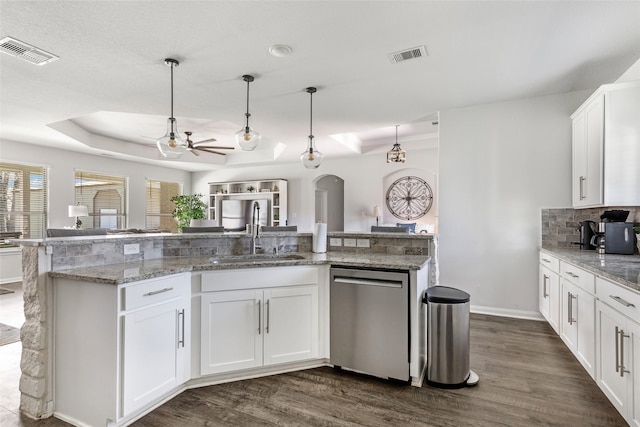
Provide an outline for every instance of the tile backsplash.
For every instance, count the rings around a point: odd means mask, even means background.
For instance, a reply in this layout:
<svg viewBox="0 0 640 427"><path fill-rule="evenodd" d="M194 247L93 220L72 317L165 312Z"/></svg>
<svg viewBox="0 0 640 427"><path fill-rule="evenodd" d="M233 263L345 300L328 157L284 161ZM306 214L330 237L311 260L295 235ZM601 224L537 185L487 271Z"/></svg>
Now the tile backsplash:
<svg viewBox="0 0 640 427"><path fill-rule="evenodd" d="M542 247L578 247L577 243L580 241L579 225L580 222L588 220L599 222L601 214L608 210L626 210L630 211L627 222L631 222L640 223L640 207L609 207L605 208L597 208L581 209L565 208L541 209L541 225Z"/></svg>

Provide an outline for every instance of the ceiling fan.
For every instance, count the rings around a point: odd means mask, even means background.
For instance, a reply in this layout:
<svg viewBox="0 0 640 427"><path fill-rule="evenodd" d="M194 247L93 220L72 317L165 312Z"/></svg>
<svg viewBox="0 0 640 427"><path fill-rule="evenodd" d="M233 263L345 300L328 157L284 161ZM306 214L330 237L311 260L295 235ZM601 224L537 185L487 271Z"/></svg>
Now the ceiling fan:
<svg viewBox="0 0 640 427"><path fill-rule="evenodd" d="M197 150L213 154L223 155L227 154L222 152L216 151L222 149L227 150L231 150L235 149L234 147L216 146L199 145L204 143L217 141L213 138L212 138L196 142L193 142L190 138L193 132L189 131L185 131L186 137L187 135L186 141L188 145L187 150L194 154L194 155L199 156Z"/></svg>

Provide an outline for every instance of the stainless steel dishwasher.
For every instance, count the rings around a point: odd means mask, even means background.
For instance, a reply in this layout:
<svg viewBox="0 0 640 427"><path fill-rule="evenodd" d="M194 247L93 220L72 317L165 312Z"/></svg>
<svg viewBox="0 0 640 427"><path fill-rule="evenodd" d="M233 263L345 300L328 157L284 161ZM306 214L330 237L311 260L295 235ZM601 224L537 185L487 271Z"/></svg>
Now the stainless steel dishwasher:
<svg viewBox="0 0 640 427"><path fill-rule="evenodd" d="M382 377L406 381L410 379L409 360L409 272L344 268L331 268L330 280L330 361L335 366Z"/></svg>

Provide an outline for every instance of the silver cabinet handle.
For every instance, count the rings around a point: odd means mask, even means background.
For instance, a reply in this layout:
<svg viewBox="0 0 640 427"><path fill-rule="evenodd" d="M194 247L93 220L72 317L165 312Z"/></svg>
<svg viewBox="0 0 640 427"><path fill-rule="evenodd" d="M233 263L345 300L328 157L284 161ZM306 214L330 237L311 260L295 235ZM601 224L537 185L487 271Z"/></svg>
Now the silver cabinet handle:
<svg viewBox="0 0 640 427"><path fill-rule="evenodd" d="M542 261L548 263L552 262L551 261L545 258L542 258Z"/></svg>
<svg viewBox="0 0 640 427"><path fill-rule="evenodd" d="M584 182L586 181L586 177L582 176L580 176L579 179L579 198L580 200L584 200L586 197L584 194Z"/></svg>
<svg viewBox="0 0 640 427"><path fill-rule="evenodd" d="M565 273L571 277L575 278L579 278L579 275L577 275L570 271L568 271Z"/></svg>
<svg viewBox="0 0 640 427"><path fill-rule="evenodd" d="M154 291L151 291L145 294L142 295L144 296L151 296L166 292L173 290L173 288L165 288L163 289L158 290Z"/></svg>
<svg viewBox="0 0 640 427"><path fill-rule="evenodd" d="M258 334L261 334L262 324L262 302L260 299L258 302L259 315L258 316Z"/></svg>
<svg viewBox="0 0 640 427"><path fill-rule="evenodd" d="M616 372L620 372L619 355L619 330L618 326L615 326L615 356ZM621 375L622 377L622 372Z"/></svg>
<svg viewBox="0 0 640 427"><path fill-rule="evenodd" d="M635 305L634 304L629 302L618 296L609 295L609 297L613 299L615 301L627 307L634 307L635 309Z"/></svg>
<svg viewBox="0 0 640 427"><path fill-rule="evenodd" d="M624 334L624 330L620 329L616 325L615 329L616 339L616 372L619 372L620 376L623 377L625 373L630 373L630 370L625 369L624 362L624 338L628 338L631 336Z"/></svg>
<svg viewBox="0 0 640 427"><path fill-rule="evenodd" d="M545 274L543 276L543 298L547 298L549 295L547 292L547 280L548 280L551 278Z"/></svg>
<svg viewBox="0 0 640 427"><path fill-rule="evenodd" d="M266 303L266 315L267 313L266 320L266 331L267 335L269 333L270 321L270 300L267 300Z"/></svg>
<svg viewBox="0 0 640 427"><path fill-rule="evenodd" d="M177 312L178 322L179 326L180 324L180 329L178 339L178 347L182 346L184 349L185 339L185 310L183 309Z"/></svg>
<svg viewBox="0 0 640 427"><path fill-rule="evenodd" d="M568 292L568 297L567 295L568 301L568 317L567 322L568 320L569 325L571 325L577 321L573 317L573 299L578 297L574 296L571 292Z"/></svg>

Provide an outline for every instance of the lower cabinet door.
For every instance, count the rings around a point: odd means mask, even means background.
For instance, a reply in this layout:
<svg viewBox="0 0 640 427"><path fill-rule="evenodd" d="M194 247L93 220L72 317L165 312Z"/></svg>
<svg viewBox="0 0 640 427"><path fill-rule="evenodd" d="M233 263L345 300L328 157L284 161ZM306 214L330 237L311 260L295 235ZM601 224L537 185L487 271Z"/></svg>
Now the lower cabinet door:
<svg viewBox="0 0 640 427"><path fill-rule="evenodd" d="M640 325L632 321L627 321L627 325L632 345L631 353L633 353L633 357L632 362L628 368L631 372L633 387L632 391L633 401L629 409L630 411L627 415L627 420L631 425L640 427L640 346Z"/></svg>
<svg viewBox="0 0 640 427"><path fill-rule="evenodd" d="M630 389L632 382L631 373L625 371L631 371L630 367L632 362L630 358L632 342L630 339L631 331L626 330L627 321L625 316L600 301L596 301L596 324L598 360L598 366L596 370L597 383L602 390L619 412L626 417L628 412Z"/></svg>
<svg viewBox="0 0 640 427"><path fill-rule="evenodd" d="M318 286L306 286L304 287L278 288L264 290L265 307L264 360L265 365L289 362L318 357Z"/></svg>
<svg viewBox="0 0 640 427"><path fill-rule="evenodd" d="M576 313L576 323L578 328L577 345L575 354L577 358L592 378L595 377L595 297L582 289L578 288L577 299L574 303L574 313Z"/></svg>
<svg viewBox="0 0 640 427"><path fill-rule="evenodd" d="M262 299L262 290L248 290L244 291L235 291L203 293L201 303L201 374L205 375L262 366L263 342L263 313L265 309Z"/></svg>
<svg viewBox="0 0 640 427"><path fill-rule="evenodd" d="M185 353L184 342L184 331L185 313L183 299L174 299L162 304L140 310L124 315L124 336L122 365L123 373L123 415L125 416L135 410L155 401L160 397L176 388L185 381L184 374Z"/></svg>
<svg viewBox="0 0 640 427"><path fill-rule="evenodd" d="M561 293L561 297L560 336L570 350L575 354L577 353L578 330L577 314L578 302L578 295L577 288L569 282L562 280Z"/></svg>

